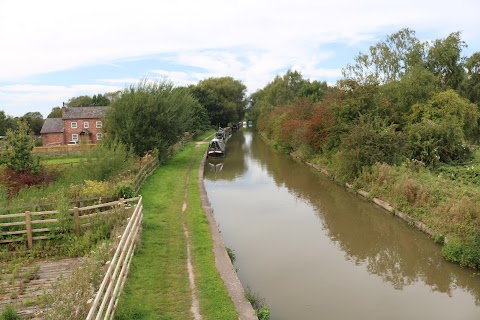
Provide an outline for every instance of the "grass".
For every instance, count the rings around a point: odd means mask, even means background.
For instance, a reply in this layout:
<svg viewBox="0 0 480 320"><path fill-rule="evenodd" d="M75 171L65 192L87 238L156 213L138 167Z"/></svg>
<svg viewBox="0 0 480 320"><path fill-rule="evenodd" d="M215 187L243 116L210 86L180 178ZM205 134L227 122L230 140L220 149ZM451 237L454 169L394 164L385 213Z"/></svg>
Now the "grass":
<svg viewBox="0 0 480 320"><path fill-rule="evenodd" d="M46 159L42 161L42 164L47 165L52 165L71 164L78 163L82 161L86 161L88 159L84 157L72 157L66 158L62 157L60 158L54 158Z"/></svg>
<svg viewBox="0 0 480 320"><path fill-rule="evenodd" d="M235 308L215 267L211 237L205 214L201 208L197 182L197 169L206 147L195 147L195 142L189 142L186 147L154 172L144 184L140 191L144 199L144 220L140 246L133 259L128 279L115 318L120 319L191 319L190 307L192 302L187 270L187 255L186 251L187 241L183 232L183 223L185 222L190 234L191 254L201 313L204 319L237 319ZM186 185L188 189L186 219L182 216L182 205L184 201ZM188 186L185 181L190 173ZM207 137L205 133L200 139Z"/></svg>

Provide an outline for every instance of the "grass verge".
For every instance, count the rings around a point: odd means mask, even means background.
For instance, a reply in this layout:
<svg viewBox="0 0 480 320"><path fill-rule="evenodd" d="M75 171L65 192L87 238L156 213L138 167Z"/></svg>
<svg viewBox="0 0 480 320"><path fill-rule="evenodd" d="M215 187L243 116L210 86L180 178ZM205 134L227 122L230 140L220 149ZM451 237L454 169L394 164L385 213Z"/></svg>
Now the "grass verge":
<svg viewBox="0 0 480 320"><path fill-rule="evenodd" d="M237 319L234 306L216 269L212 248L212 241L207 221L201 207L197 182L197 170L206 146L196 147L194 142L190 142L181 151L156 170L144 184L140 192L144 200L144 218L141 244L133 259L128 279L115 318L120 319L191 319L190 307L192 302L187 270L186 238L183 232L182 207L185 195L185 188L188 187L186 224L189 230L194 273L200 305L200 310L204 319ZM191 174L188 185L186 185L186 177ZM205 138L207 134L198 139Z"/></svg>

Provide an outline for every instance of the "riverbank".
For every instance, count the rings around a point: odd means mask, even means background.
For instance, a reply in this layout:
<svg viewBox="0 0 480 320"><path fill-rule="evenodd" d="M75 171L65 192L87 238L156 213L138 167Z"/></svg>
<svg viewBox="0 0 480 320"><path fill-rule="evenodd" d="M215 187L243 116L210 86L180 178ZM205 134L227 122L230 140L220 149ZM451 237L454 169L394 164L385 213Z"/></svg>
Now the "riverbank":
<svg viewBox="0 0 480 320"><path fill-rule="evenodd" d="M478 185L461 181L454 180L447 176L430 171L421 164L415 161L408 161L398 166L393 166L378 163L368 169L364 169L360 176L352 181L341 181L336 173L336 166L325 156L306 157L301 154L290 154L295 158L308 164L338 183L344 185L404 220L409 224L430 235L433 241L442 245L442 254L448 260L475 269L480 268L480 193ZM262 136L267 143L273 145L269 140Z"/></svg>
<svg viewBox="0 0 480 320"><path fill-rule="evenodd" d="M144 199L144 220L140 246L132 261L129 277L119 304L116 319L238 319L239 315L215 264L214 245L208 220L202 207L196 168L200 167L206 148L206 144L196 144L193 140L153 173L151 177L145 182L140 191ZM188 269L187 265L191 265L191 273ZM206 138L206 134L198 139Z"/></svg>

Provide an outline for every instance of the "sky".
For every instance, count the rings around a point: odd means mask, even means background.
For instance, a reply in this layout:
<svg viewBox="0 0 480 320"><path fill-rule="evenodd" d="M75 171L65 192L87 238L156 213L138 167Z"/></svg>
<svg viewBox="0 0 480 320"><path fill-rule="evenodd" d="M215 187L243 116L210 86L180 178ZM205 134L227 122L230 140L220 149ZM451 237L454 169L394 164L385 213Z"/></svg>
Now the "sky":
<svg viewBox="0 0 480 320"><path fill-rule="evenodd" d="M122 90L143 80L169 81L178 86L193 84L210 77L230 76L246 85L249 94L264 87L278 75L282 75L288 70L298 70L306 79L324 81L332 85L341 78L341 69L353 62L356 55L368 52L368 48L403 28L413 29L420 40L429 41L446 38L450 33L460 31L462 39L469 46L463 52L467 57L480 50L480 2L476 0L408 0L394 1L372 0L243 0L239 1L217 0L137 0L133 1L109 0L56 1L52 0L0 0L0 110L11 116L21 116L28 112L39 112L46 118L54 106L60 106L73 97Z"/></svg>

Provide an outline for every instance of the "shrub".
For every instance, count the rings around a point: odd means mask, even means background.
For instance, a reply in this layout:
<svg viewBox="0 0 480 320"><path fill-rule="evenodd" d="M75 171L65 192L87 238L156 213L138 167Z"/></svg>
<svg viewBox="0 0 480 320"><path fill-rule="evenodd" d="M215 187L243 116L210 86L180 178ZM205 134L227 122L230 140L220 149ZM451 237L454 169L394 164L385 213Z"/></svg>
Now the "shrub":
<svg viewBox="0 0 480 320"><path fill-rule="evenodd" d="M7 168L0 171L0 176L1 180L0 184L7 190L7 196L11 198L12 197L18 194L21 189L33 186L41 185L43 187L51 183L55 180L58 175L58 172L54 170L43 168L40 169L35 173L27 169L22 172L19 172L11 168Z"/></svg>
<svg viewBox="0 0 480 320"><path fill-rule="evenodd" d="M462 266L467 266L472 268L479 269L480 267L480 232L477 235L469 237L465 239L453 239L449 240L447 244L442 248L442 253L447 260L458 263Z"/></svg>

